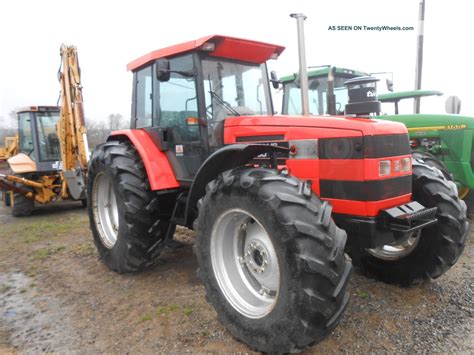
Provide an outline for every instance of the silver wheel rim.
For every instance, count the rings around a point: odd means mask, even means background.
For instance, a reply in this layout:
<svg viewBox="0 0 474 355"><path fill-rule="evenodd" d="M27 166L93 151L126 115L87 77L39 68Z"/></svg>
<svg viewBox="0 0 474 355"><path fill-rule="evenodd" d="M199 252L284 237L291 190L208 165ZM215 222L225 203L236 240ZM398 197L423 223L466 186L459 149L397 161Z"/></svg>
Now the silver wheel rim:
<svg viewBox="0 0 474 355"><path fill-rule="evenodd" d="M119 223L118 211L115 194L110 178L105 175L105 173L99 173L95 178L93 185L92 202L95 223L102 243L106 248L111 249L115 244L117 240Z"/></svg>
<svg viewBox="0 0 474 355"><path fill-rule="evenodd" d="M415 249L418 244L421 234L421 230L412 233L408 236L403 241L396 243L385 245L372 249L366 249L370 254L380 259L390 261L394 260L398 260L410 254Z"/></svg>
<svg viewBox="0 0 474 355"><path fill-rule="evenodd" d="M212 268L220 289L233 308L246 317L255 319L261 318L270 313L276 303L280 287L280 274L277 255L271 239L265 229L257 219L247 212L240 209L232 209L221 214L214 224L212 231L210 247Z"/></svg>

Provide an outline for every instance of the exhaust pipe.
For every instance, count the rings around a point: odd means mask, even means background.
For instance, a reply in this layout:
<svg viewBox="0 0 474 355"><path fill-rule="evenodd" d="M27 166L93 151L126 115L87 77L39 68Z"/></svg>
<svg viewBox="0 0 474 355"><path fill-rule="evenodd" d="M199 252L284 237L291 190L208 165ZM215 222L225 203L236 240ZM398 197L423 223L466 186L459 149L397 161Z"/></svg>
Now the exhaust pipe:
<svg viewBox="0 0 474 355"><path fill-rule="evenodd" d="M422 75L423 53L424 29L425 0L420 0L419 5L419 25L417 39L417 53L416 57L415 80L415 90L421 90ZM420 113L420 98L418 97L414 99L414 113L416 114Z"/></svg>
<svg viewBox="0 0 474 355"><path fill-rule="evenodd" d="M299 55L299 67L300 89L301 93L302 113L303 116L309 116L309 99L308 92L309 88L308 81L306 61L305 45L304 34L304 21L307 17L301 13L297 13L289 15L297 20L298 47Z"/></svg>

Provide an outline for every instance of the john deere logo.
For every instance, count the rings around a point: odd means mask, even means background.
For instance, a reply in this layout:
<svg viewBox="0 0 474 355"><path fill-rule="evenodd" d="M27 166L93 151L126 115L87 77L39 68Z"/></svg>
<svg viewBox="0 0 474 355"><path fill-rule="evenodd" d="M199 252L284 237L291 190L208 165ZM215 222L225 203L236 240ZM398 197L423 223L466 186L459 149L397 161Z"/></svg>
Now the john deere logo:
<svg viewBox="0 0 474 355"><path fill-rule="evenodd" d="M367 93L367 97L375 97L376 95L375 91L368 91Z"/></svg>

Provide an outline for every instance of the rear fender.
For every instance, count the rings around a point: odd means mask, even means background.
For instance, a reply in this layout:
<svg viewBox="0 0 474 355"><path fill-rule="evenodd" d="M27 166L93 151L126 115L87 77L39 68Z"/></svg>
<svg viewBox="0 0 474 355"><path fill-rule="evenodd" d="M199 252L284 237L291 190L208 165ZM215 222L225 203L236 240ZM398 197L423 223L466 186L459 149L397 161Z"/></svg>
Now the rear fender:
<svg viewBox="0 0 474 355"><path fill-rule="evenodd" d="M148 133L140 129L135 129L133 130L120 130L112 132L107 141L120 140L127 140L131 142L137 150L144 164L150 184L151 190L156 191L177 188L181 186L176 179L175 175L165 154L158 147Z"/></svg>
<svg viewBox="0 0 474 355"><path fill-rule="evenodd" d="M214 179L221 173L227 170L240 166L248 164L254 158L261 154L267 153L278 152L283 153L288 152L287 148L275 146L256 144L232 144L221 148L208 157L198 170L192 184L187 200L185 214L185 225L192 228L192 224L197 215L197 202L205 193L205 189L207 184Z"/></svg>

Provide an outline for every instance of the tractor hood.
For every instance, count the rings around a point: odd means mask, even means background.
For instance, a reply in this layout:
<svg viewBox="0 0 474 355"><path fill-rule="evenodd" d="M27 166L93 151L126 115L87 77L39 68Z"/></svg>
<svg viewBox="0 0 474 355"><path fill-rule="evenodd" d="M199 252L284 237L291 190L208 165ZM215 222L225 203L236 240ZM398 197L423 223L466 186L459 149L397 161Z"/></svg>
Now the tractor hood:
<svg viewBox="0 0 474 355"><path fill-rule="evenodd" d="M449 130L470 129L474 129L474 117L465 116L453 114L405 114L401 115L385 115L379 117L388 120L404 123L409 127L408 131L428 131Z"/></svg>
<svg viewBox="0 0 474 355"><path fill-rule="evenodd" d="M273 131L286 131L289 127L297 129L301 132L305 132L299 128L314 128L334 132L335 136L345 136L344 131L352 131L351 137L357 131L359 135L369 136L374 135L407 134L407 130L404 124L396 122L392 122L384 120L361 118L351 118L340 116L313 116L309 117L301 116L275 116L248 116L227 118L225 121L225 127L233 131L233 128L239 131L239 127L245 127L245 130L249 133L255 132L256 133L269 130L271 125Z"/></svg>

